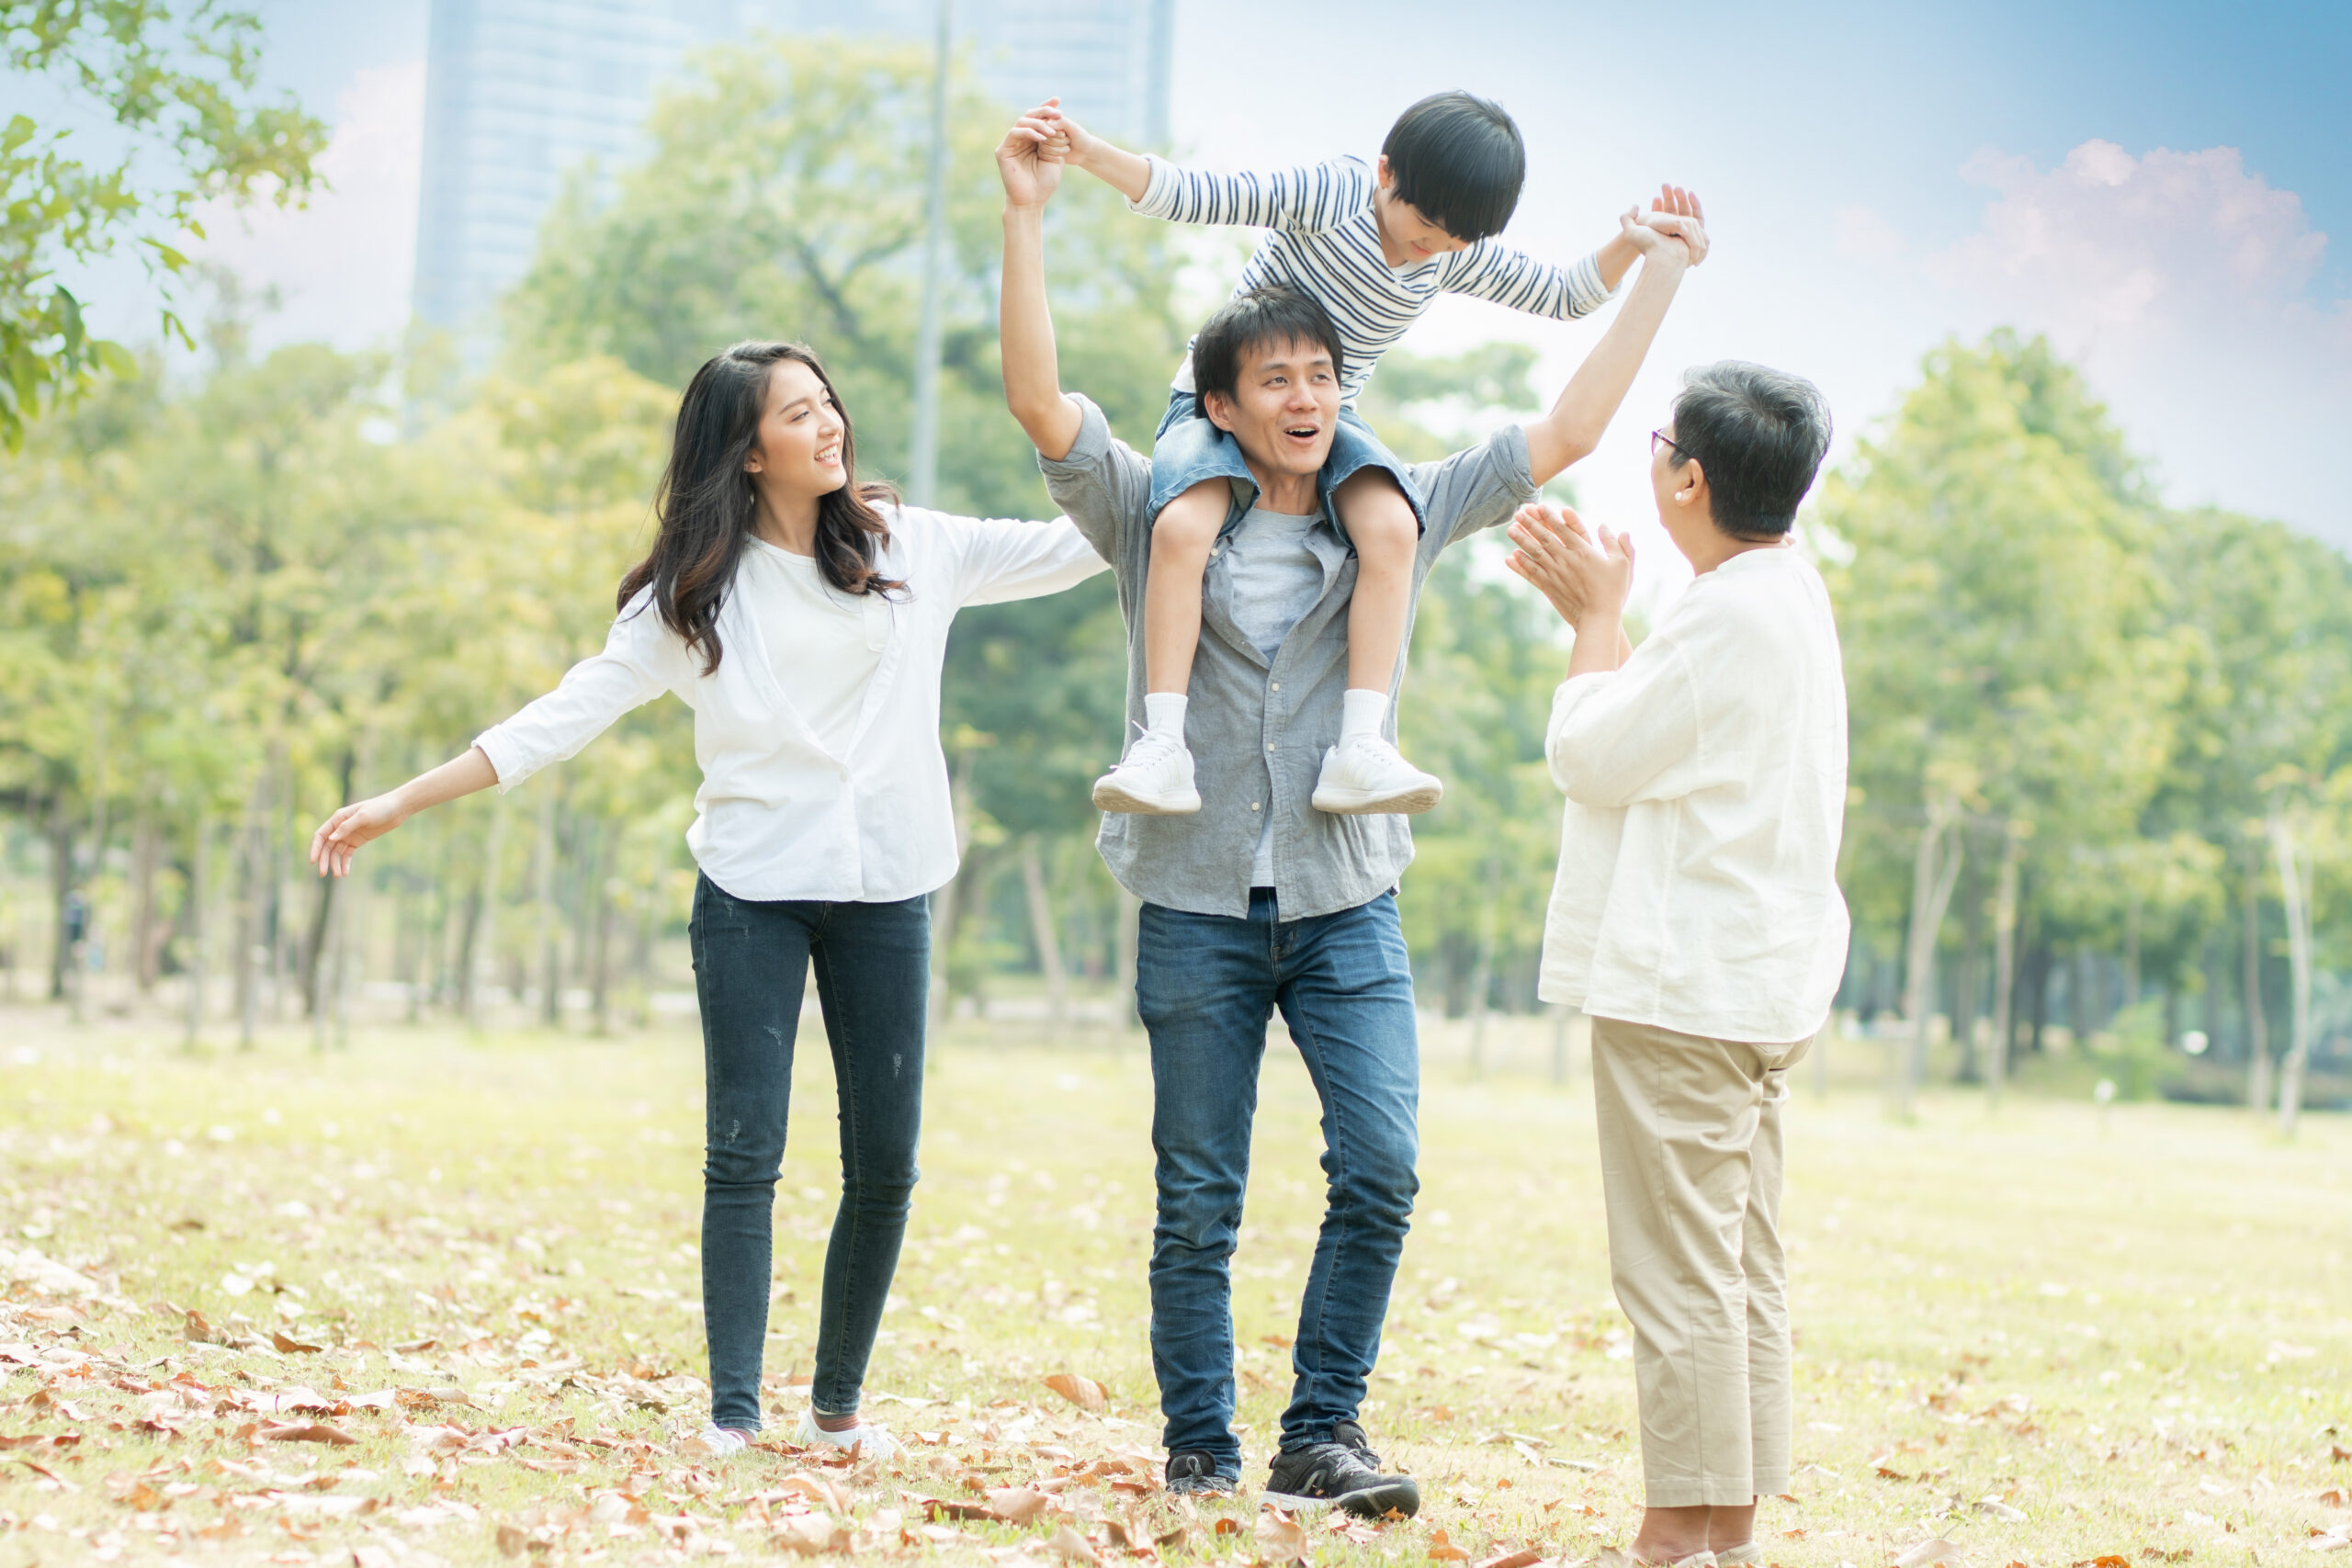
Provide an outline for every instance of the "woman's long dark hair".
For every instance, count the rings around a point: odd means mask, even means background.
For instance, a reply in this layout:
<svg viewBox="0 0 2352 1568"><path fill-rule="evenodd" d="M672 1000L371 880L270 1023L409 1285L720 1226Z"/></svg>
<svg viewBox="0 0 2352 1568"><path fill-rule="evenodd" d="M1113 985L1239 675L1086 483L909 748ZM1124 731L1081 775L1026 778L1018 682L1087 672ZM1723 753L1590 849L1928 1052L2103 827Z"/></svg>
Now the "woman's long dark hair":
<svg viewBox="0 0 2352 1568"><path fill-rule="evenodd" d="M648 557L626 574L618 587L616 609L623 608L650 583L662 621L704 659L703 675L715 673L724 654L716 623L756 522L756 491L745 466L763 415L772 369L786 360L807 366L832 398L842 427L841 460L846 482L819 500L815 558L828 583L850 594L890 592L905 586L878 573L874 563L890 533L876 504L898 501L891 486L857 480L851 422L816 354L803 345L776 342L739 342L705 364L688 384L676 418L672 456L660 482L655 505L660 529Z"/></svg>

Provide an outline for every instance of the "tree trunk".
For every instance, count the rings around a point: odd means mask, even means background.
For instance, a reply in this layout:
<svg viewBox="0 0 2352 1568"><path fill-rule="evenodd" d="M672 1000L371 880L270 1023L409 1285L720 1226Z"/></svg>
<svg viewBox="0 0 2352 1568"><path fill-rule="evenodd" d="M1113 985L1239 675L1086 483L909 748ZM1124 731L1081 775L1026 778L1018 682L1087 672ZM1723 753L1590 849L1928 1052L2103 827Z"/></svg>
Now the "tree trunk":
<svg viewBox="0 0 2352 1568"><path fill-rule="evenodd" d="M1020 859L1022 874L1032 931L1046 987L1051 1024L1057 1030L1067 1021L1067 980L1049 894L1045 879L1037 836L1033 833L1023 837Z"/></svg>
<svg viewBox="0 0 2352 1568"><path fill-rule="evenodd" d="M482 868L480 931L468 964L466 982L467 998L466 1022L469 1030L480 1032L484 1026L489 989L496 961L498 913L501 900L500 885L507 797L503 791L494 795Z"/></svg>
<svg viewBox="0 0 2352 1568"><path fill-rule="evenodd" d="M1472 1077L1482 1077L1485 1069L1485 1046L1497 941L1497 907L1500 895L1501 868L1499 857L1490 857L1486 863L1477 948L1471 973L1468 1004L1471 1018L1469 1061Z"/></svg>
<svg viewBox="0 0 2352 1568"><path fill-rule="evenodd" d="M2126 912L2125 946L2123 961L2121 1010L2128 1015L2140 1003L2143 982L2141 954L2142 904L2138 891L2135 887L2129 895Z"/></svg>
<svg viewBox="0 0 2352 1568"><path fill-rule="evenodd" d="M2055 966L2054 955L2046 938L2037 942L2029 953L2029 966L2032 976L2029 989L2032 1003L2027 1043L2030 1051L2040 1055L2045 1049L2049 1016L2051 984Z"/></svg>
<svg viewBox="0 0 2352 1568"><path fill-rule="evenodd" d="M2266 1112L2270 1105L2271 1066L2262 998L2260 931L2260 886L2261 865L2258 847L2249 843L2245 885L2243 998L2246 1026L2248 1058L2248 1107L2258 1116Z"/></svg>
<svg viewBox="0 0 2352 1568"><path fill-rule="evenodd" d="M542 781L539 790L535 852L535 870L540 995L539 1014L541 1023L548 1029L560 1028L561 1020L559 927L555 891L558 848L556 827L557 793L549 781Z"/></svg>
<svg viewBox="0 0 2352 1568"><path fill-rule="evenodd" d="M236 942L236 1001L239 1017L239 1050L252 1050L255 1044L260 1004L261 965L266 955L263 948L265 851L264 846L275 767L266 764L257 773L240 829L240 854Z"/></svg>
<svg viewBox="0 0 2352 1568"><path fill-rule="evenodd" d="M159 835L150 803L150 791L143 788L139 792L134 817L132 852L132 970L137 989L142 997L152 993L158 976L161 947L155 883Z"/></svg>
<svg viewBox="0 0 2352 1568"><path fill-rule="evenodd" d="M2002 859L1996 881L1994 908L1994 972L1993 1026L1984 1072L1989 1104L1997 1108L2003 1091L2014 1032L2012 1018L2016 961L2018 892L2024 833L2021 824L2014 820L2006 824Z"/></svg>
<svg viewBox="0 0 2352 1568"><path fill-rule="evenodd" d="M205 918L205 901L210 893L210 851L211 825L208 817L200 813L196 821L186 897L187 902L187 953L184 969L187 987L183 1047L192 1051L198 1043L206 1006L209 978L208 948L208 924Z"/></svg>
<svg viewBox="0 0 2352 1568"><path fill-rule="evenodd" d="M49 833L53 916L50 994L51 1001L69 999L75 940L71 932L74 920L72 899L75 890L74 858L76 834L62 792L52 796Z"/></svg>
<svg viewBox="0 0 2352 1568"><path fill-rule="evenodd" d="M2295 1134L2311 1043L2311 998L2312 960L2309 868L2298 848L2293 824L2284 811L2275 807L2269 816L2268 829L2289 932L2290 972L2290 1036L2278 1080L2278 1124L2283 1135Z"/></svg>
<svg viewBox="0 0 2352 1568"><path fill-rule="evenodd" d="M598 875L592 889L593 930L589 978L592 1002L593 1032L600 1037L612 1033L610 1012L610 931L613 904L608 893L608 877ZM608 840L612 835L605 833L599 838Z"/></svg>
<svg viewBox="0 0 2352 1568"><path fill-rule="evenodd" d="M322 1030L329 1001L322 987L322 976L335 919L335 907L342 877L317 877L317 897L300 955L300 979L305 1012L313 1021L314 1042L322 1047L324 1039ZM356 760L355 750L345 747L338 769L338 805L350 803Z"/></svg>
<svg viewBox="0 0 2352 1568"><path fill-rule="evenodd" d="M932 949L933 975L928 1032L935 1036L946 1021L952 1002L951 985L951 956L971 888L977 888L979 871L970 856L973 802L972 778L976 761L976 749L967 747L959 750L951 782L952 816L959 865L958 874L933 894L932 903Z"/></svg>
<svg viewBox="0 0 2352 1568"><path fill-rule="evenodd" d="M1905 1012L1909 1027L1908 1048L1895 1075L1895 1111L1905 1121L1914 1114L1916 1092L1925 1080L1936 948L1941 924L1953 892L1962 853L1955 830L1959 802L1948 795L1930 796L1915 859L1914 884L1905 965Z"/></svg>
<svg viewBox="0 0 2352 1568"><path fill-rule="evenodd" d="M1987 896L1974 858L1964 858L1959 886L1963 934L1960 961L1955 968L1951 1015L1954 1040L1958 1047L1957 1082L1973 1085L1982 1077L1981 1051L1976 1039L1984 980L1983 959L1987 943L1985 926Z"/></svg>

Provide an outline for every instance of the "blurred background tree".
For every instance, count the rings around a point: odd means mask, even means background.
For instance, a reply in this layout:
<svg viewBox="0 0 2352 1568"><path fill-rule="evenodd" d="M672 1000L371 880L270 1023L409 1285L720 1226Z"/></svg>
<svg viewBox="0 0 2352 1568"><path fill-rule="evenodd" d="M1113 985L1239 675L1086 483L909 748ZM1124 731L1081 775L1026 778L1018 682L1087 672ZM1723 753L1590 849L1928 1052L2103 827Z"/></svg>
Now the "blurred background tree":
<svg viewBox="0 0 2352 1568"><path fill-rule="evenodd" d="M121 148L96 164L80 157L66 130L13 112L0 127L0 443L14 453L45 401L87 387L98 371L136 374L129 350L87 333L79 299L50 276L60 261L87 261L130 241L141 246L161 299L164 333L187 344L187 333L172 309L171 276L187 265L172 242L200 231L196 209L207 200L300 202L317 184L311 164L325 146L326 128L287 98L265 103L254 90L260 22L254 13L196 0L0 0L0 62L14 73L48 78L73 102L108 120L120 133Z"/></svg>

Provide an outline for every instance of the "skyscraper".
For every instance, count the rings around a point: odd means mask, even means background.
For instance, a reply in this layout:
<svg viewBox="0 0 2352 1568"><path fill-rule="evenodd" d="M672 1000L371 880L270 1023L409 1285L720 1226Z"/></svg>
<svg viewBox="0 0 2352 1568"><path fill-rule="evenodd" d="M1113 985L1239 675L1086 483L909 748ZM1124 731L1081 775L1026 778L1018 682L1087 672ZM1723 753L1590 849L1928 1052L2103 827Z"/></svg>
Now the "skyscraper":
<svg viewBox="0 0 2352 1568"><path fill-rule="evenodd" d="M413 308L422 321L451 330L477 352L495 338L494 300L528 269L539 224L569 171L590 157L615 167L641 152L641 125L659 86L690 47L765 30L792 35L814 32L870 33L929 40L936 21L934 0L432 0ZM1162 146L1167 142L1172 0L953 0L956 36L992 96L1016 107L1058 92L1071 113L1104 133L1137 145Z"/></svg>

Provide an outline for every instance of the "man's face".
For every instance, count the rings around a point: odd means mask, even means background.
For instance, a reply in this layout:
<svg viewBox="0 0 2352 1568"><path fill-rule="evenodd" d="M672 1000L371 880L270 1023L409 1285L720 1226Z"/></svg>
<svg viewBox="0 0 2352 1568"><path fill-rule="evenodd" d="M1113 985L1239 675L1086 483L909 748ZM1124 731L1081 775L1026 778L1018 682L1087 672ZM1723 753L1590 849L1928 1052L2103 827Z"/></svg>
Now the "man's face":
<svg viewBox="0 0 2352 1568"><path fill-rule="evenodd" d="M1319 471L1329 456L1341 403L1340 382L1329 350L1318 344L1293 341L1264 344L1245 355L1233 399L1213 391L1204 398L1204 411L1215 424L1232 434L1250 464L1273 473L1308 476Z"/></svg>

